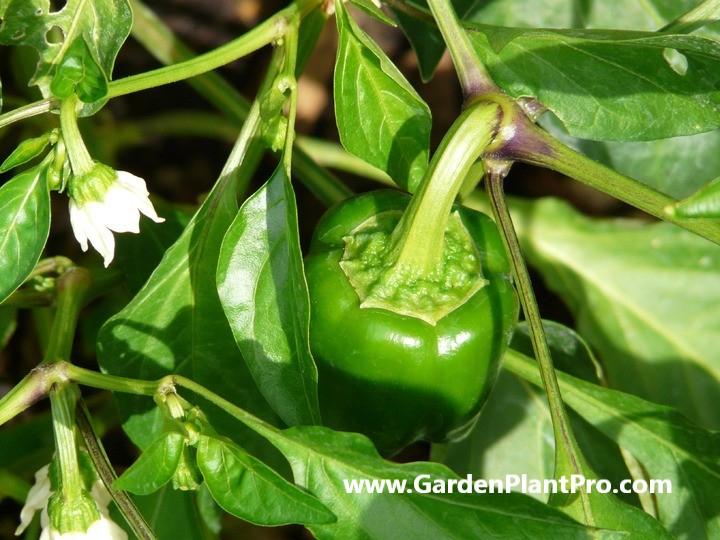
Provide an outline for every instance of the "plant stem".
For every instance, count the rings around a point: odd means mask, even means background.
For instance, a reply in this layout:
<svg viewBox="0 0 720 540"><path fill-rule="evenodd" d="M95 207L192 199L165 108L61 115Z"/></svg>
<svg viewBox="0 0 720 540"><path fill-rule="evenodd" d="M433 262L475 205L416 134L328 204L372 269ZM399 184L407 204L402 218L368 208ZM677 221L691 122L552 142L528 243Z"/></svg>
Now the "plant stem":
<svg viewBox="0 0 720 540"><path fill-rule="evenodd" d="M85 295L92 285L92 278L90 273L83 268L75 267L68 270L58 278L56 284L57 306L48 346L42 364L48 364L70 358L73 341L80 310L83 305Z"/></svg>
<svg viewBox="0 0 720 540"><path fill-rule="evenodd" d="M518 161L549 168L597 189L662 220L667 221L720 245L720 223L716 220L700 218L685 218L669 214L664 210L666 206L674 205L677 201L653 188L604 166L565 145L531 122L526 121L516 124L514 138L505 142L494 152L504 160Z"/></svg>
<svg viewBox="0 0 720 540"><path fill-rule="evenodd" d="M82 176L92 170L94 163L86 147L77 123L77 115L79 100L76 95L73 95L66 99L62 100L60 107L60 119L62 134L73 173L78 176Z"/></svg>
<svg viewBox="0 0 720 540"><path fill-rule="evenodd" d="M720 0L707 0L694 7L659 30L659 32L668 34L689 33L708 24L720 19Z"/></svg>
<svg viewBox="0 0 720 540"><path fill-rule="evenodd" d="M503 180L510 164L489 165L486 177L486 187L496 221L511 261L522 308L526 318L530 325L533 348L538 363L541 379L548 401L556 445L555 452L556 476L562 464L566 459L575 473L583 471L584 460L570 427L569 420L562 398L552 362L551 355L541 317L527 267L503 192ZM586 492L582 491L580 495L584 515L589 518L591 514Z"/></svg>
<svg viewBox="0 0 720 540"><path fill-rule="evenodd" d="M1 129L15 122L48 112L53 109L53 100L48 98L43 100L34 102L12 110L4 114L0 115L0 129Z"/></svg>
<svg viewBox="0 0 720 540"><path fill-rule="evenodd" d="M168 66L115 81L109 88L107 97L110 98L182 80L211 71L249 54L284 37L287 27L288 21L297 16L301 18L322 4L322 0L298 0L268 19L258 26L232 41L209 52L177 64Z"/></svg>
<svg viewBox="0 0 720 540"><path fill-rule="evenodd" d="M444 237L451 209L470 169L481 156L496 134L500 123L500 106L492 102L479 102L467 109L455 122L445 136L440 146L434 155L427 172L396 228L392 238L392 252L396 256L395 271L415 276L422 276L432 274L441 263L444 243Z"/></svg>
<svg viewBox="0 0 720 540"><path fill-rule="evenodd" d="M449 0L428 0L429 7L437 23L444 40L448 46L461 84L466 102L477 96L498 92L498 88L488 74L474 49Z"/></svg>
<svg viewBox="0 0 720 540"><path fill-rule="evenodd" d="M77 446L75 436L75 407L79 393L75 385L54 385L50 392L50 397L57 455L60 466L60 471L63 496L65 500L76 500L82 497L85 490L82 483L77 455Z"/></svg>
<svg viewBox="0 0 720 540"><path fill-rule="evenodd" d="M132 32L134 37L152 54L160 61L166 64L183 61L194 57L194 53L177 39L163 22L139 0L131 0L135 18ZM334 176L316 164L306 153L296 146L293 150L293 167L296 175L320 201L328 206L335 204L351 196L352 192ZM241 95L224 79L216 73L210 72L186 81L192 86L213 105L240 125L245 121L250 107L249 102Z"/></svg>
<svg viewBox="0 0 720 540"><path fill-rule="evenodd" d="M99 476L137 538L141 540L157 540L157 537L129 495L125 492L113 488L113 483L117 478L116 474L102 445L94 427L91 416L84 401L80 398L76 411L76 423L92 461Z"/></svg>

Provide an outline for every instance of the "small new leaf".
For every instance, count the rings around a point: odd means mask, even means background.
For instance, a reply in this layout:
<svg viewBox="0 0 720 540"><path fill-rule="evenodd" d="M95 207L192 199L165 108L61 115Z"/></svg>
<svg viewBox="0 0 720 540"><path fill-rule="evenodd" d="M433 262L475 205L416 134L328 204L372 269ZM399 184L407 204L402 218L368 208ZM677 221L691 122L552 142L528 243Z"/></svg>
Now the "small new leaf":
<svg viewBox="0 0 720 540"><path fill-rule="evenodd" d="M185 442L183 437L180 433L168 432L145 449L133 465L129 468L114 482L113 488L126 491L139 495L148 495L158 490L170 480L178 467Z"/></svg>
<svg viewBox="0 0 720 540"><path fill-rule="evenodd" d="M19 144L17 148L7 157L0 167L0 173L6 172L14 168L30 161L41 154L53 137L58 137L54 131L49 131L39 137L28 139Z"/></svg>
<svg viewBox="0 0 720 540"><path fill-rule="evenodd" d="M38 51L40 57L36 71L30 83L39 87L44 97L67 97L76 88L79 96L85 103L91 103L104 97L116 57L132 26L132 13L127 0L68 0L62 9L53 12L49 0L9 0L0 4L0 45L31 46Z"/></svg>
<svg viewBox="0 0 720 540"><path fill-rule="evenodd" d="M681 217L690 218L720 218L720 176L689 197L665 209L667 213Z"/></svg>

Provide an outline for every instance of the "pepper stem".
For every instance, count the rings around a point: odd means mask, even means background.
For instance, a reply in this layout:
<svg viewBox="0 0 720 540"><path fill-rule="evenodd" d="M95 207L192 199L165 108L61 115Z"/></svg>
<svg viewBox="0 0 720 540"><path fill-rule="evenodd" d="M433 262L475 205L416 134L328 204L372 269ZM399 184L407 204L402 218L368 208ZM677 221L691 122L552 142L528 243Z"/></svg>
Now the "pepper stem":
<svg viewBox="0 0 720 540"><path fill-rule="evenodd" d="M77 119L77 108L79 101L76 95L72 96L62 101L60 108L60 120L63 139L66 147L67 153L72 169L74 175L81 176L90 172L94 166L94 162L86 147L78 126Z"/></svg>
<svg viewBox="0 0 720 540"><path fill-rule="evenodd" d="M431 276L439 267L442 260L444 235L453 204L471 168L494 139L501 121L501 107L496 102L484 101L475 104L466 110L456 121L446 135L431 162L425 177L393 233L391 253L396 257L395 272L416 277Z"/></svg>

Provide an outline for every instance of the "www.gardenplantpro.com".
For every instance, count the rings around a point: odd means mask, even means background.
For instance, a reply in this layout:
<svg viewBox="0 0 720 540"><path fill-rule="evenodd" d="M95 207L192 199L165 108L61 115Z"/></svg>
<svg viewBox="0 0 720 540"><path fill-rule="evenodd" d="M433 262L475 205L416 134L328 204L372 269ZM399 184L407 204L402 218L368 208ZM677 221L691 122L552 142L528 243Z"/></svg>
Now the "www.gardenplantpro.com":
<svg viewBox="0 0 720 540"><path fill-rule="evenodd" d="M252 538L386 539L579 538L720 538L720 24L720 0L385 0L230 0L225 2L110 0L0 0L0 498L0 538L199 540Z"/></svg>

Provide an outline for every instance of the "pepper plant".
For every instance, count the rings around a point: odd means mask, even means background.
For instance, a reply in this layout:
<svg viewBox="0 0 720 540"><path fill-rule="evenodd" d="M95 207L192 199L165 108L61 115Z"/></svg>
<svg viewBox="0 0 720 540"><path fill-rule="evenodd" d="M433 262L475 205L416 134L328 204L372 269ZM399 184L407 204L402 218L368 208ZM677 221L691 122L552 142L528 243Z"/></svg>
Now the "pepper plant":
<svg viewBox="0 0 720 540"><path fill-rule="evenodd" d="M591 538L720 538L720 182L720 25L720 1L416 0L296 0L237 38L196 57L140 0L69 0L62 7L45 0L0 0L0 43L11 72L2 77L28 86L23 96L5 91L0 133L28 134L2 156L0 195L0 342L11 365L33 367L8 379L0 405L0 495L25 506L12 525L29 538L220 538L231 516L262 527L298 524L318 538ZM196 206L150 195L155 181L115 167L120 134L91 131L99 119L113 118L112 100L184 80L220 114L194 128L210 137L221 122L233 130L235 143L211 191ZM411 82L361 25L370 18L407 37L423 80L430 80L447 48L464 102L438 146L430 148L431 111ZM324 27L336 25L338 47L332 89L340 144L296 134L300 79ZM515 162L555 171L638 209L634 219L590 218L558 198L505 197L504 182ZM257 92L248 101L215 69L271 49ZM513 474L547 483L584 478L576 490L517 489L512 493L478 493L458 481L504 479ZM129 35L166 66L113 80L113 67ZM568 308L574 328L542 318L527 266ZM111 463L103 433L118 423L137 449L132 463ZM299 234L318 218L294 197L299 185L328 208L306 247ZM406 482L404 494L373 489L352 493L347 482ZM624 493L616 488L626 478L638 486L665 479L672 491ZM358 195L330 167L368 179ZM263 154L274 160L274 170L256 192ZM38 339L22 359L15 341L20 335ZM69 225L85 256L61 239ZM67 206L52 222L50 210Z"/></svg>

